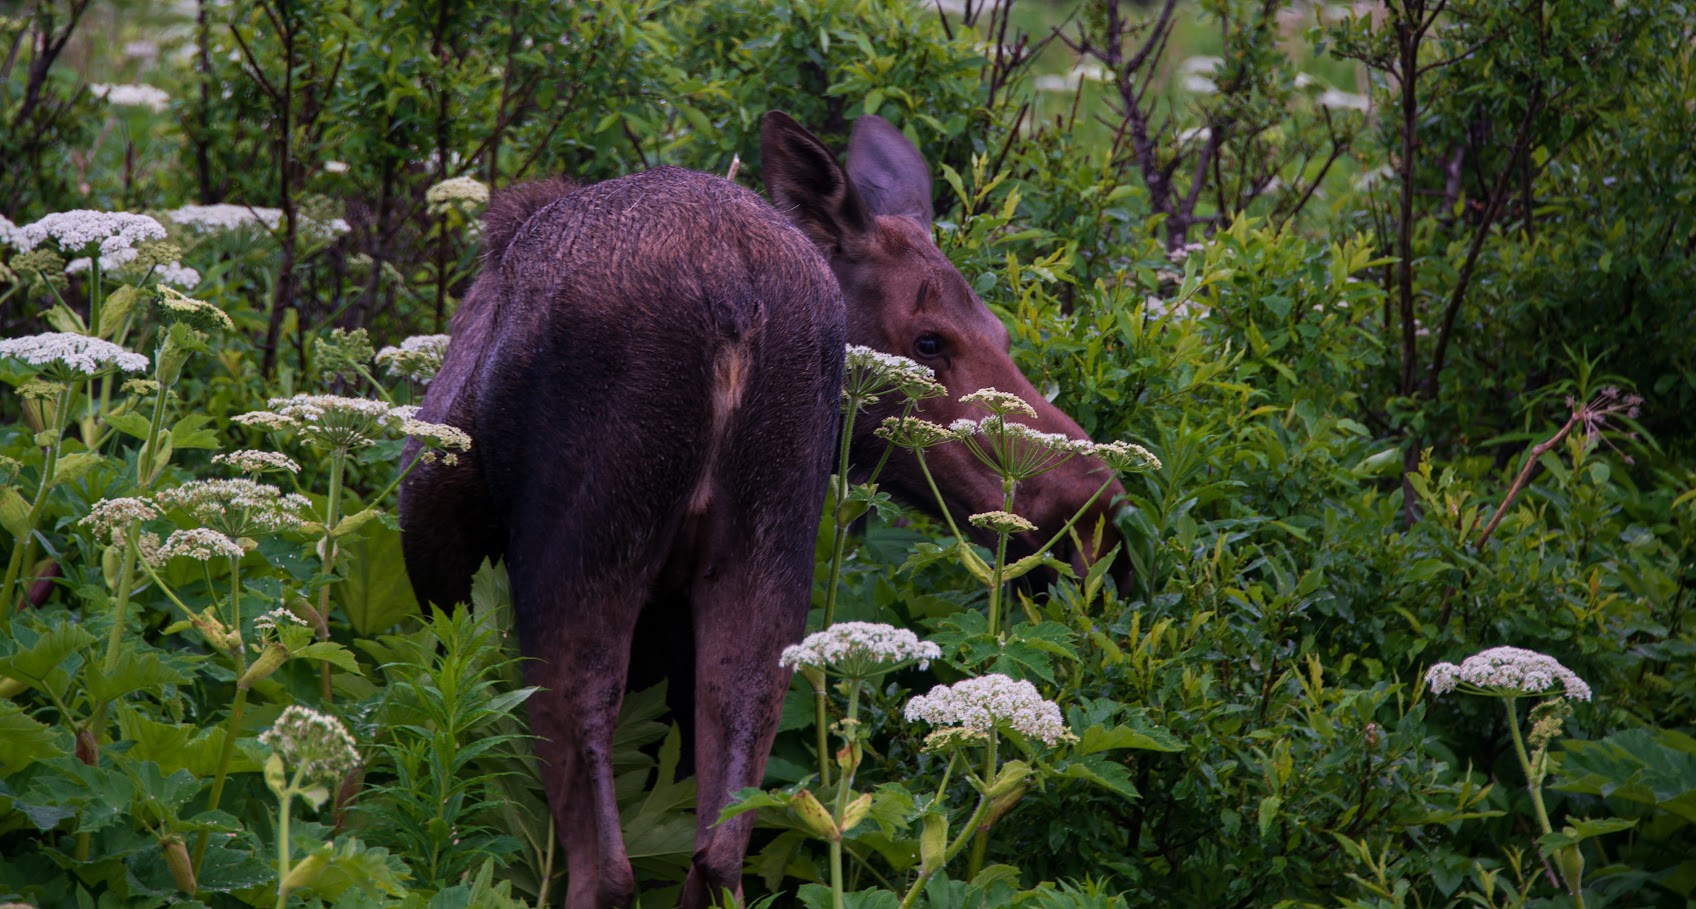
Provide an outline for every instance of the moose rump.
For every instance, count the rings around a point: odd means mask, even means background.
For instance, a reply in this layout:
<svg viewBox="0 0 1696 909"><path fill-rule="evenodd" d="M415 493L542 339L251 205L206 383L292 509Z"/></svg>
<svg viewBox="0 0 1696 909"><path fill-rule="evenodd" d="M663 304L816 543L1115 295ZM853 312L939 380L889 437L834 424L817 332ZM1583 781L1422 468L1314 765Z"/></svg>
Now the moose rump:
<svg viewBox="0 0 1696 909"><path fill-rule="evenodd" d="M801 637L809 601L815 533L835 436L844 341L842 292L815 246L754 194L718 178L680 169L662 168L594 185L536 184L496 195L486 218L483 269L456 315L446 362L426 396L420 417L457 425L472 434L475 447L458 465L422 464L404 483L400 510L407 569L422 599L444 606L466 599L471 572L486 557L505 556L529 683L543 688L529 704L549 799L568 858L569 906L632 906L635 882L619 830L611 760L612 737L642 613L693 630L698 837L684 902L698 906L739 883L752 815L713 824L731 792L760 783L788 679L776 666L782 648Z"/></svg>

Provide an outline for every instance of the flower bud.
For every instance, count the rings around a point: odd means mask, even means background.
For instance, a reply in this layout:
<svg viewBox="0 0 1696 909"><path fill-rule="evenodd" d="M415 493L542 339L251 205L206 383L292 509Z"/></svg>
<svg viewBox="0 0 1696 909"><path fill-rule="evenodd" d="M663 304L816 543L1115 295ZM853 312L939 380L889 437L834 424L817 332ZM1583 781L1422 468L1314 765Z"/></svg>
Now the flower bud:
<svg viewBox="0 0 1696 909"><path fill-rule="evenodd" d="M197 883L190 857L182 839L171 834L160 841L165 860L173 880L180 892L193 895L197 890Z"/></svg>
<svg viewBox="0 0 1696 909"><path fill-rule="evenodd" d="M281 643L273 642L265 647L258 659L248 666L247 670L238 681L238 689L245 690L251 689L252 685L268 677L280 668L289 656L287 649Z"/></svg>
<svg viewBox="0 0 1696 909"><path fill-rule="evenodd" d="M280 891L286 894L310 885L318 879L328 864L329 858L327 850L321 850L308 855L291 869L280 885Z"/></svg>
<svg viewBox="0 0 1696 909"><path fill-rule="evenodd" d="M872 805L873 797L871 793L865 793L846 806L843 812L843 818L840 826L844 835L848 833L868 816Z"/></svg>
<svg viewBox="0 0 1696 909"><path fill-rule="evenodd" d="M1022 794L1025 788L1024 784L1031 772L1031 766L1024 761L1014 760L1006 763L1000 770L995 779L985 791L987 797L994 799L1017 790Z"/></svg>
<svg viewBox="0 0 1696 909"><path fill-rule="evenodd" d="M792 797L790 806L809 831L820 837L833 842L841 841L841 833L830 813L817 799L810 790L802 790Z"/></svg>
<svg viewBox="0 0 1696 909"><path fill-rule="evenodd" d="M948 830L948 820L946 814L936 809L924 815L920 844L920 852L923 871L928 874L933 874L941 868L945 860Z"/></svg>

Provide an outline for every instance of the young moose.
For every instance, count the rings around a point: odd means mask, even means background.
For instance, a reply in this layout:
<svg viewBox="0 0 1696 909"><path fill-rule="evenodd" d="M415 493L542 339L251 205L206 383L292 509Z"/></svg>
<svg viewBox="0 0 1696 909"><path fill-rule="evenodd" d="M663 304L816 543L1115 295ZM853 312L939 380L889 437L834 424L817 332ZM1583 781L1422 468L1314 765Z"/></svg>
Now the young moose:
<svg viewBox="0 0 1696 909"><path fill-rule="evenodd" d="M574 909L633 905L636 884L620 833L611 763L612 736L633 655L671 645L645 638L651 628L693 635L671 685L693 696L693 750L698 786L696 852L684 893L685 906L705 906L728 889L737 893L754 815L713 823L734 791L761 783L789 674L777 667L781 649L802 637L812 579L813 544L836 435L845 339L911 357L936 370L952 397L926 403L921 415L942 422L967 414L954 398L987 385L1018 393L1037 409L1036 427L1082 437L1077 425L1038 395L1007 355L1008 334L930 240L930 183L923 157L895 128L873 116L855 124L845 172L825 146L786 115L772 112L763 123L761 155L775 210L753 194L717 177L666 167L580 189L550 181L497 194L485 219L483 269L453 319L453 341L420 415L470 431L477 447L459 465L421 464L402 486L401 515L407 569L420 598L443 606L468 599L470 576L484 558L505 558L529 681L544 690L531 700L532 729L568 866L568 905ZM1102 465L1079 458L1021 488L1025 515L1050 532L1096 491L1105 475ZM927 455L948 506L964 515L1000 507L1000 483L957 445ZM916 503L930 500L915 462L895 459L883 485ZM874 419L861 419L853 446L875 458ZM1104 514L1114 486L1087 520Z"/></svg>

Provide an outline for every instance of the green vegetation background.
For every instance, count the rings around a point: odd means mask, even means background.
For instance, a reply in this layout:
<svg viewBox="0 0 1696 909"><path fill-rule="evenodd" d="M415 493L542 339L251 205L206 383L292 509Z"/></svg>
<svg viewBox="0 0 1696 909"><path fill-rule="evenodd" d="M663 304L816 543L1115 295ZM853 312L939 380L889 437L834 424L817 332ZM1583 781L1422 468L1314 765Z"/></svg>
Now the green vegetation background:
<svg viewBox="0 0 1696 909"><path fill-rule="evenodd" d="M1550 812L1582 834L1590 905L1684 906L1696 891L1696 639L1689 616L1696 579L1696 153L1696 13L1687 4L1565 0L1415 0L1328 6L1288 0L1053 4L604 0L596 3L307 0L155 3L42 0L8 5L0 22L0 213L19 225L68 209L154 212L218 201L280 209L277 230L171 239L202 280L192 292L235 320L192 360L168 407L177 444L158 486L216 474L209 450L252 447L263 435L228 421L280 394L371 391L316 343L334 329L366 329L380 344L444 327L477 262L473 211L426 201L428 187L462 175L498 187L557 173L590 182L662 163L694 167L759 187L758 118L782 108L838 147L855 117L876 112L913 137L937 172L937 241L1011 330L1020 367L1095 437L1138 440L1165 463L1129 484L1130 589L1068 582L1027 594L1031 645L993 664L1039 683L1075 726L1141 730L1143 745L1106 755L1107 781L1053 780L1029 792L989 841L995 875L926 890L930 906L1570 906L1539 852L1523 776L1499 710L1423 690L1425 667L1501 644L1552 653L1592 685L1550 753ZM40 549L56 574L0 640L0 896L40 906L124 906L277 904L275 820L254 739L288 703L330 708L354 730L366 768L293 833L301 854L329 843L331 872L291 896L294 904L448 906L559 899L559 864L527 746L498 573L480 578L475 611L420 623L386 514L348 531L333 566L305 538L272 540L243 563L252 619L296 589L329 596L329 650L287 663L230 716L238 677L151 586L126 619L126 675L99 679L117 568L80 520L97 499L136 493L139 451L114 400L89 402L78 473L41 492ZM964 648L983 596L954 565L917 558L933 528L912 516L871 526L848 563L837 618L892 622ZM691 821L658 691L631 698L620 757L628 838L656 906L689 859ZM848 839L854 905L891 909L919 854L916 818L890 809ZM782 811L769 811L750 860L749 894L817 904L824 852ZM937 779L899 705L933 679L912 671L867 697L869 779ZM106 292L0 265L0 337L34 334ZM43 470L41 404L0 397L8 490L34 497ZM347 515L390 486L399 444L389 440L346 464ZM817 766L800 691L767 783L789 786ZM1612 387L1642 396L1641 416L1586 420L1582 406ZM170 96L156 109L103 101L91 84L147 83ZM240 741L222 808L205 810L228 726ZM309 493L328 490L331 459L293 450ZM149 354L164 334L139 309L120 331ZM213 836L187 887L170 855ZM179 570L199 609L220 596ZM20 387L31 375L9 363L0 378ZM340 217L346 234L310 232Z"/></svg>

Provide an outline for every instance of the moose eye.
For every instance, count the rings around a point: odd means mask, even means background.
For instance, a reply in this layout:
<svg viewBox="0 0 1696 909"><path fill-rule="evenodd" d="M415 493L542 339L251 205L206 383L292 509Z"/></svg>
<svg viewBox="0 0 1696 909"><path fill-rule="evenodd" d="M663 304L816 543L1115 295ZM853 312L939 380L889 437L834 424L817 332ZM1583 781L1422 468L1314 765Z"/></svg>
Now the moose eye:
<svg viewBox="0 0 1696 909"><path fill-rule="evenodd" d="M933 358L941 355L944 347L943 339L939 335L928 333L919 336L914 343L914 351L919 357Z"/></svg>

